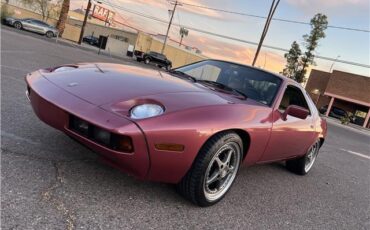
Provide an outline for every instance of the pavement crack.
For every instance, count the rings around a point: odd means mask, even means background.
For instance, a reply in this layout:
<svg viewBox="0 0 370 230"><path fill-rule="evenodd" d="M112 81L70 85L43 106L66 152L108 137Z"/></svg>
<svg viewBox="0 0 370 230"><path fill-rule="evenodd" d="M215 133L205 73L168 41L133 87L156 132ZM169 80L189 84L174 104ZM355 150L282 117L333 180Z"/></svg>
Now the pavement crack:
<svg viewBox="0 0 370 230"><path fill-rule="evenodd" d="M55 193L58 188L62 188L65 181L63 175L63 173L61 167L61 163L55 162L54 161L53 165L55 169L55 182L44 191L41 195L43 201L49 203L62 213L64 220L66 223L66 228L67 230L71 230L75 229L75 225L76 217L73 211L68 208L61 198L56 195Z"/></svg>
<svg viewBox="0 0 370 230"><path fill-rule="evenodd" d="M83 162L92 162L96 161L94 159L86 158L81 158L64 160L60 160L46 157L38 156L21 152L17 152L6 148L1 148L2 155L3 154L8 154L25 157L36 160L44 161L48 161L60 163L64 163Z"/></svg>

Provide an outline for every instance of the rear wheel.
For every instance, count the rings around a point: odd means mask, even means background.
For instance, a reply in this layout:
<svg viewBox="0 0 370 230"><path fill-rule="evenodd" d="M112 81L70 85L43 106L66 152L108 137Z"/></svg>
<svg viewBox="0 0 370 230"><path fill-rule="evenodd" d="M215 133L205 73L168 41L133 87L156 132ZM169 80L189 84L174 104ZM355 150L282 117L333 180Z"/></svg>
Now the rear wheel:
<svg viewBox="0 0 370 230"><path fill-rule="evenodd" d="M144 60L145 64L149 64L150 63L150 59L148 58L147 58Z"/></svg>
<svg viewBox="0 0 370 230"><path fill-rule="evenodd" d="M210 139L202 148L194 162L192 167L177 186L179 193L192 202L200 206L209 206L215 204L223 198L230 189L236 177L242 158L242 142L240 137L236 134L232 132L219 134Z"/></svg>
<svg viewBox="0 0 370 230"><path fill-rule="evenodd" d="M46 37L50 38L54 36L54 33L51 31L47 31L45 35L46 35Z"/></svg>
<svg viewBox="0 0 370 230"><path fill-rule="evenodd" d="M21 22L18 22L18 21L14 23L14 26L15 28L20 30L21 28L22 30L22 26Z"/></svg>
<svg viewBox="0 0 370 230"><path fill-rule="evenodd" d="M302 175L306 175L312 168L316 160L317 156L319 152L320 145L320 141L316 141L310 148L307 153L303 157L296 159L286 161L286 166L288 170L297 174Z"/></svg>
<svg viewBox="0 0 370 230"><path fill-rule="evenodd" d="M171 64L170 64L166 66L166 70L169 71L167 70L171 70L172 66Z"/></svg>

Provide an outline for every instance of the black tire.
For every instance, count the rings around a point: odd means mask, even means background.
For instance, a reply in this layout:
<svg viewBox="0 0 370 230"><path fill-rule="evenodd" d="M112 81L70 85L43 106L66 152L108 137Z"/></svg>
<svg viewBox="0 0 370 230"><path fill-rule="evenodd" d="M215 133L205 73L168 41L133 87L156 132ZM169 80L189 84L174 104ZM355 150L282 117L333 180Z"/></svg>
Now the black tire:
<svg viewBox="0 0 370 230"><path fill-rule="evenodd" d="M237 134L233 132L228 132L222 133L216 135L206 142L204 146L201 149L193 163L192 167L190 169L177 186L177 191L184 197L195 204L202 207L214 205L218 202L225 196L232 186L233 181L234 182L242 161L243 157L243 147L241 138ZM235 173L233 170L234 178L228 182L229 184L225 190L222 196L216 199L211 201L207 199L206 195L205 188L206 173L212 163L212 159L214 159L216 154L226 145L232 143L239 148L239 162L237 166L235 164Z"/></svg>
<svg viewBox="0 0 370 230"><path fill-rule="evenodd" d="M145 58L144 63L146 64L150 64L150 59L149 58Z"/></svg>
<svg viewBox="0 0 370 230"><path fill-rule="evenodd" d="M319 152L320 146L320 141L316 141L309 149L305 155L299 158L286 161L286 168L290 171L296 174L301 175L305 175L311 171L312 167L314 164L316 159ZM311 152L312 151L314 155L314 159L312 159L309 156ZM314 160L313 161L310 167L307 167L307 163L308 165L312 160Z"/></svg>
<svg viewBox="0 0 370 230"><path fill-rule="evenodd" d="M50 38L54 37L54 33L51 31L47 31L45 34L46 37L49 38Z"/></svg>
<svg viewBox="0 0 370 230"><path fill-rule="evenodd" d="M166 66L166 70L168 71L171 70L172 66L171 64L170 64Z"/></svg>
<svg viewBox="0 0 370 230"><path fill-rule="evenodd" d="M18 21L14 22L13 26L14 24L14 28L21 30L23 27L22 23Z"/></svg>

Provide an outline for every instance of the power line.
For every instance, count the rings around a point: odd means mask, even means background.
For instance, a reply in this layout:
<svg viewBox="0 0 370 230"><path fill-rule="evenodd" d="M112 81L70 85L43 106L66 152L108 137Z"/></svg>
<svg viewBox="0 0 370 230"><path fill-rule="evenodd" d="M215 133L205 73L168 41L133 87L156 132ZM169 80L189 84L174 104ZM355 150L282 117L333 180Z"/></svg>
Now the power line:
<svg viewBox="0 0 370 230"><path fill-rule="evenodd" d="M267 17L258 15L243 13L244 12L239 12L226 10L215 8L199 5L192 4L188 3L181 2L182 5L187 6L201 8L216 11L231 14L239 15L244 16L257 18L262 19L267 19ZM342 26L328 25L328 28L339 29L352 31L363 32L370 32L370 30L366 29L362 29L346 27ZM306 25L311 25L310 23L306 22L293 20L287 19L278 18L274 18L271 20L277 21Z"/></svg>
<svg viewBox="0 0 370 230"><path fill-rule="evenodd" d="M256 46L259 44L256 42L250 41L225 35L220 34L208 31L207 31L193 27L182 25L185 27L189 29L190 30L209 35L229 40L237 41L238 42ZM120 10L140 16L149 19L168 25L168 21L152 16L148 15L132 10L125 8L121 6L115 5L112 4L111 6ZM338 59L337 58L336 62L346 64L362 67L366 68L370 68L370 65L355 62ZM264 47L269 49L276 50L284 52L288 52L289 50L284 48L268 45L261 45ZM332 58L318 55L314 57L323 60L334 61L335 59L336 58ZM171 24L178 27L182 27L179 24L173 23Z"/></svg>

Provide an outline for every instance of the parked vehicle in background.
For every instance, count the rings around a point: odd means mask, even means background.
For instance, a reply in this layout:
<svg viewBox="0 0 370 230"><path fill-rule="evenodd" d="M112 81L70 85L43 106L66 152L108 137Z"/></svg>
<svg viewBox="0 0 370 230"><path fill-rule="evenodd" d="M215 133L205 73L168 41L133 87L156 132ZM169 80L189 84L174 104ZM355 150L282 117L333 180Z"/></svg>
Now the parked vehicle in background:
<svg viewBox="0 0 370 230"><path fill-rule="evenodd" d="M167 69L168 70L172 68L172 63L165 55L155 52L151 51L147 53L144 53L139 51L135 51L136 60L140 62L143 61L144 61L145 64L149 64L152 63L157 65L161 68L163 67Z"/></svg>
<svg viewBox="0 0 370 230"><path fill-rule="evenodd" d="M335 118L340 119L346 116L347 112L344 110L340 108L333 106L329 114L330 117L334 117ZM319 111L321 114L325 114L328 108L328 105L326 105L322 107L319 110Z"/></svg>
<svg viewBox="0 0 370 230"><path fill-rule="evenodd" d="M83 37L83 42L89 44L93 46L99 47L99 38L97 37L95 37L91 35Z"/></svg>
<svg viewBox="0 0 370 230"><path fill-rule="evenodd" d="M20 19L9 17L8 17L4 19L4 23L11 26L15 27L17 29L23 29L29 31L35 32L41 34L42 34L49 38L53 37L57 37L58 31L55 27L48 24L40 20L35 19L31 18Z"/></svg>
<svg viewBox="0 0 370 230"><path fill-rule="evenodd" d="M356 120L357 120L355 116L352 114L340 108L333 106L329 114L329 116L337 119L342 120L346 118L348 118L349 122L356 124L357 124ZM321 114L325 114L328 108L328 105L325 105L319 109L319 111Z"/></svg>

